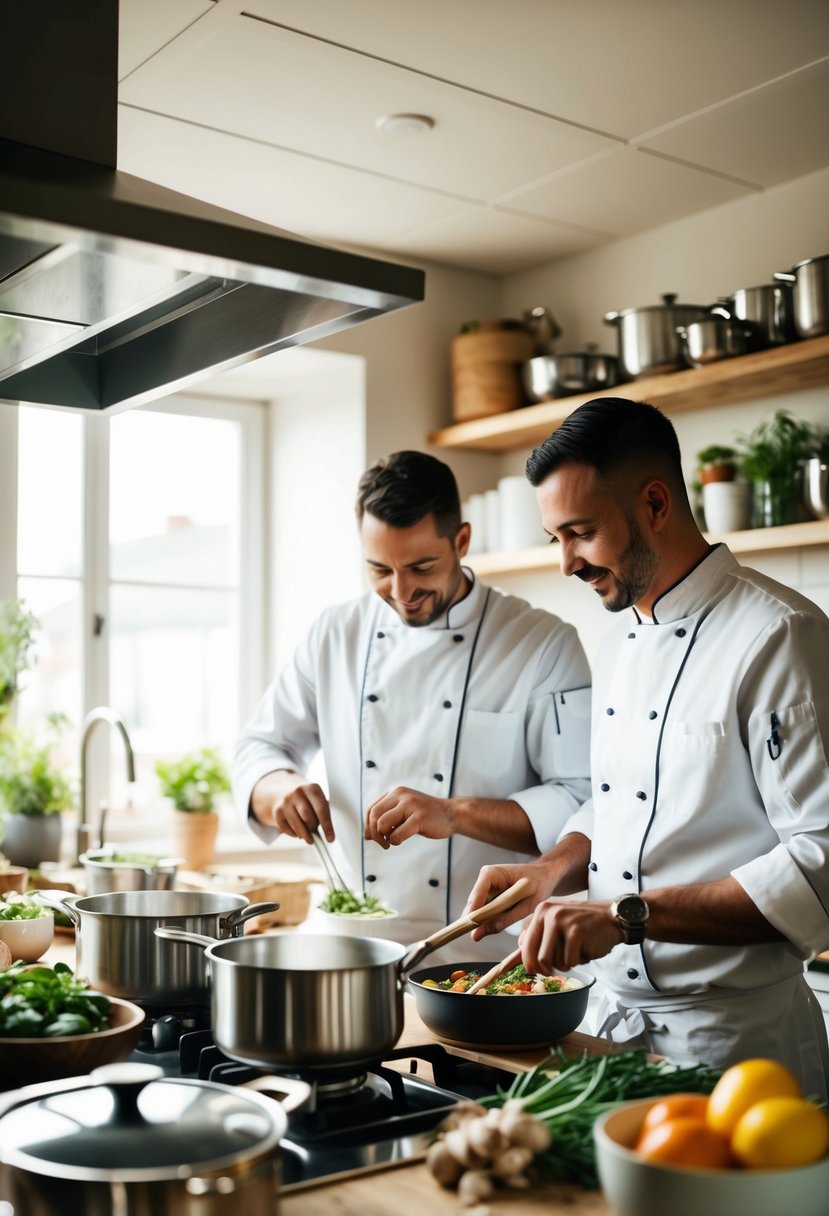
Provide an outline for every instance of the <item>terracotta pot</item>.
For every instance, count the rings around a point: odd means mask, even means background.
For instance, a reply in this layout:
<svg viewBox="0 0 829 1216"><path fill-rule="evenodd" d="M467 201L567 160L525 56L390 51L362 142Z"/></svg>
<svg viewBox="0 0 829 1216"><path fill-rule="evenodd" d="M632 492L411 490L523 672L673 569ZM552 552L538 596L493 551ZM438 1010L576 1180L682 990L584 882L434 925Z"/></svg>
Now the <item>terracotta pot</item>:
<svg viewBox="0 0 829 1216"><path fill-rule="evenodd" d="M25 893L28 885L28 869L22 866L10 865L7 869L0 871L0 893L10 892Z"/></svg>
<svg viewBox="0 0 829 1216"><path fill-rule="evenodd" d="M717 482L727 482L734 481L736 476L736 466L732 463L712 463L700 467L699 472L699 479L702 485Z"/></svg>
<svg viewBox="0 0 829 1216"><path fill-rule="evenodd" d="M173 814L173 823L172 836L174 853L184 859L187 868L198 869L205 867L213 861L215 853L215 844L219 826L220 816L214 812L188 812L175 810Z"/></svg>

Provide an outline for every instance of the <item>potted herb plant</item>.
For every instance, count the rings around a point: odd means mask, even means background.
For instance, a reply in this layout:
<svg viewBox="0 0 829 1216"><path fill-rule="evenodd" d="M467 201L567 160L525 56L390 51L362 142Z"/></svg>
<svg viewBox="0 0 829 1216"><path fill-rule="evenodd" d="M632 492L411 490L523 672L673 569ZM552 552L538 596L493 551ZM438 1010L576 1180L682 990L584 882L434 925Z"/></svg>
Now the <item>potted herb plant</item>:
<svg viewBox="0 0 829 1216"><path fill-rule="evenodd" d="M57 737L65 722L62 715L52 715L49 720L49 734L45 741L40 741L30 732L19 727L9 727L0 733L0 812L3 852L11 863L19 866L36 867L43 861L59 861L62 836L61 813L72 806L73 794L71 783L60 766L52 757Z"/></svg>
<svg viewBox="0 0 829 1216"><path fill-rule="evenodd" d="M785 410L780 410L770 419L759 423L743 441L742 469L746 478L754 484L755 526L779 526L793 522L802 517L801 509L803 473L803 464L813 454L814 432L809 424L798 420Z"/></svg>
<svg viewBox="0 0 829 1216"><path fill-rule="evenodd" d="M713 444L706 447L697 453L697 459L699 471L699 481L703 486L713 482L734 481L737 475L738 467L738 453L733 447Z"/></svg>
<svg viewBox="0 0 829 1216"><path fill-rule="evenodd" d="M225 765L216 748L205 747L185 754L176 761L156 761L155 770L159 778L163 795L171 799L173 806L173 847L191 869L203 868L213 860L220 817L216 809L217 799L230 790L230 779Z"/></svg>
<svg viewBox="0 0 829 1216"><path fill-rule="evenodd" d="M706 447L697 453L698 474L705 528L708 532L721 535L743 530L750 526L752 511L752 486L738 479L739 457L736 449L730 446L715 444Z"/></svg>
<svg viewBox="0 0 829 1216"><path fill-rule="evenodd" d="M19 689L20 676L31 666L31 652L39 622L26 606L25 601L18 599L0 601L0 726L10 713L14 699Z"/></svg>

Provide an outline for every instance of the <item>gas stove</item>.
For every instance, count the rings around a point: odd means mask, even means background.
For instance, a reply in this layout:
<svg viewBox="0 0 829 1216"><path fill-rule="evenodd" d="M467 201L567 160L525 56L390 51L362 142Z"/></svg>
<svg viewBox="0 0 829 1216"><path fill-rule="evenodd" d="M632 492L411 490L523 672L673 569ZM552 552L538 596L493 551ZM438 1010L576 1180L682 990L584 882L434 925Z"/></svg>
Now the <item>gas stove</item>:
<svg viewBox="0 0 829 1216"><path fill-rule="evenodd" d="M424 1156L433 1132L459 1100L492 1094L499 1085L509 1085L512 1075L450 1055L439 1045L433 1043L393 1050L359 1071L344 1069L323 1073L290 1073L311 1085L310 1103L288 1116L288 1132L281 1142L282 1166L281 1192L292 1191L341 1177L377 1169L392 1163L414 1160ZM183 1016L175 1012L153 1022L129 1059L159 1065L166 1076L196 1078L234 1086L264 1075L261 1070L231 1060L215 1045L210 1028L191 1025L201 1017L190 1010Z"/></svg>

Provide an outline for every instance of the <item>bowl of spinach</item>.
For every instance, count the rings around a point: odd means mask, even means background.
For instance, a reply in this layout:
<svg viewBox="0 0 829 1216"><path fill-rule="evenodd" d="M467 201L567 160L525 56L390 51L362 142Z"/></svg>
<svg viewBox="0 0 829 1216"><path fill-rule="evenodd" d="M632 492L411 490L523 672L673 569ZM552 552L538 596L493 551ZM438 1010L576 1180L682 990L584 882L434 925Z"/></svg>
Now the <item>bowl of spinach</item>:
<svg viewBox="0 0 829 1216"><path fill-rule="evenodd" d="M132 1003L92 991L66 964L28 966L17 963L0 973L0 1076L8 1087L84 1074L101 1065L125 1059L139 1040L144 1024L144 1011Z"/></svg>

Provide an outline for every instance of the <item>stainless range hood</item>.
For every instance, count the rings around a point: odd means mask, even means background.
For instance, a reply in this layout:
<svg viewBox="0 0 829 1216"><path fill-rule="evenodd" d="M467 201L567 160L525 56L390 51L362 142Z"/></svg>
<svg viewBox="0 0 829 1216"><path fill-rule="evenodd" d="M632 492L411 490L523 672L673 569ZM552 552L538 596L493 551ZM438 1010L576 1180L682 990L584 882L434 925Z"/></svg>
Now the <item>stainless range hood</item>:
<svg viewBox="0 0 829 1216"><path fill-rule="evenodd" d="M0 399L115 412L161 397L238 364L284 348L321 338L361 321L423 299L424 277L422 271L312 244L293 235L116 171L118 0L23 0L4 7L4 44L14 52L4 57L4 103L0 117Z"/></svg>

